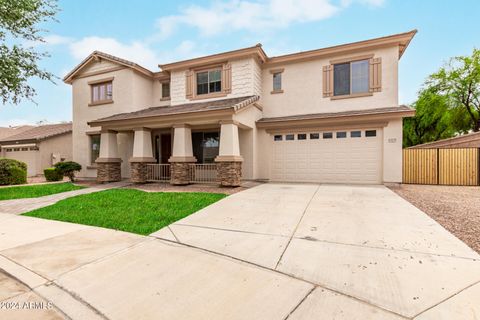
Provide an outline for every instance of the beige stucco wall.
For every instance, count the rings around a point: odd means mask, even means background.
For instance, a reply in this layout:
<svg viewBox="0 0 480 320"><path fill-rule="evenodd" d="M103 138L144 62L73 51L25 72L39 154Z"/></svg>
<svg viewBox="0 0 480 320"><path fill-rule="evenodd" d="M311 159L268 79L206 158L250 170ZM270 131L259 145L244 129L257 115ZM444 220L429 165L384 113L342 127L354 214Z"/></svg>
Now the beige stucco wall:
<svg viewBox="0 0 480 320"><path fill-rule="evenodd" d="M131 69L126 68L124 69L87 77L75 79L72 84L73 132L73 160L81 164L83 168L79 175L81 177L96 177L96 171L90 162L90 138L86 132L94 132L101 129L88 126L87 122L119 113L130 112L154 106L153 95L154 89L153 80L148 79ZM89 106L90 100L90 87L87 82L111 77L114 77L113 84L113 103L94 106ZM119 151L119 157L123 160L122 165L122 176L129 177L129 167L128 160L133 151L133 133L123 133L118 135ZM104 60L92 64L106 64ZM108 68L113 67L110 64Z"/></svg>
<svg viewBox="0 0 480 320"><path fill-rule="evenodd" d="M328 112L336 112L352 110L392 107L398 105L398 47L391 47L369 51L360 52L353 54L290 64L278 65L263 69L262 81L263 91L260 102L264 108L264 117L270 117L287 116L291 115ZM382 91L375 93L371 96L346 99L332 100L328 97L323 98L322 67L330 64L330 59L339 59L364 55L373 53L377 57L382 57ZM282 75L282 88L284 92L280 94L271 94L273 87L273 77L269 70L284 68Z"/></svg>
<svg viewBox="0 0 480 320"><path fill-rule="evenodd" d="M402 183L402 144L403 134L402 119L398 119L390 121L383 131L383 137L384 141L383 146L383 181L386 183Z"/></svg>
<svg viewBox="0 0 480 320"><path fill-rule="evenodd" d="M239 135L240 153L243 158L242 171L243 179L257 179L257 166L256 162L257 152L257 130L255 122L262 117L262 111L252 105L244 110L235 115L234 118L239 124Z"/></svg>
<svg viewBox="0 0 480 320"><path fill-rule="evenodd" d="M43 174L43 170L50 167L54 164L52 161L52 154L58 154L67 161L72 161L72 133L67 133L47 139L42 141L38 144L39 149L39 164L37 168L37 174ZM57 158L57 162L61 161Z"/></svg>
<svg viewBox="0 0 480 320"><path fill-rule="evenodd" d="M255 95L260 94L261 88L260 74L261 70L259 65L254 58L245 58L247 59L242 59L230 61L232 70L232 92L225 97L192 101L192 102L218 100L219 99L231 98ZM171 105L176 105L191 102L186 97L186 80L185 78L186 70L180 70L171 72Z"/></svg>

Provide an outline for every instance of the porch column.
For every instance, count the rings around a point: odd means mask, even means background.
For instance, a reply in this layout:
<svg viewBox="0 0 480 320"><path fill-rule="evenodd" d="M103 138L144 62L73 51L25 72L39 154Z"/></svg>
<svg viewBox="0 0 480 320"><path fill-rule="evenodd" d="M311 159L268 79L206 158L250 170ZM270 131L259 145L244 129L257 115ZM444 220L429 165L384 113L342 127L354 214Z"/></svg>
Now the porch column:
<svg viewBox="0 0 480 320"><path fill-rule="evenodd" d="M181 124L179 125L174 125L174 134L172 155L169 160L171 167L171 179L170 183L174 185L187 185L190 181L190 165L197 161L193 154L191 131L190 125L185 124Z"/></svg>
<svg viewBox="0 0 480 320"><path fill-rule="evenodd" d="M151 129L142 127L140 128L134 128L134 135L133 154L129 161L130 163L131 181L135 183L145 183L147 180L147 164L156 162L156 160L153 156L152 140L151 135Z"/></svg>
<svg viewBox="0 0 480 320"><path fill-rule="evenodd" d="M99 157L96 161L97 165L97 182L112 182L121 180L121 164L122 160L118 155L117 132L112 130L101 130L100 152Z"/></svg>
<svg viewBox="0 0 480 320"><path fill-rule="evenodd" d="M217 164L218 177L221 186L240 186L242 174L242 165L243 159L240 154L239 141L238 126L236 122L232 120L221 122L220 141L219 155L216 157L215 161Z"/></svg>

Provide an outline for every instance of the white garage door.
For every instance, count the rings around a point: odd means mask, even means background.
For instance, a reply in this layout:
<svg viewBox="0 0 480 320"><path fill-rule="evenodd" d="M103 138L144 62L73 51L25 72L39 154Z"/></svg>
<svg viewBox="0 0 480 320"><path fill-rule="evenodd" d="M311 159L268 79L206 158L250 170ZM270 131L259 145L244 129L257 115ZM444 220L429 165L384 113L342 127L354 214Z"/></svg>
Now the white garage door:
<svg viewBox="0 0 480 320"><path fill-rule="evenodd" d="M382 182L382 129L353 129L352 130L301 132L272 135L273 153L271 168L271 180L276 181L295 181L337 183L353 183L376 184Z"/></svg>

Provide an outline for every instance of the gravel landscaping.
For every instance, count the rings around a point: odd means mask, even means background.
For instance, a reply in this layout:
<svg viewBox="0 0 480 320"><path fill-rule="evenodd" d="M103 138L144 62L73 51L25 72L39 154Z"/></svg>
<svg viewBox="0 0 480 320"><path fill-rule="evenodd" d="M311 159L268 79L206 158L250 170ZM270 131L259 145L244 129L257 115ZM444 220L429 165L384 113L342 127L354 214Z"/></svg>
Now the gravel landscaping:
<svg viewBox="0 0 480 320"><path fill-rule="evenodd" d="M411 185L405 184L400 186L390 188L395 192L423 211L449 231L480 254L480 187L450 186L418 185Z"/></svg>

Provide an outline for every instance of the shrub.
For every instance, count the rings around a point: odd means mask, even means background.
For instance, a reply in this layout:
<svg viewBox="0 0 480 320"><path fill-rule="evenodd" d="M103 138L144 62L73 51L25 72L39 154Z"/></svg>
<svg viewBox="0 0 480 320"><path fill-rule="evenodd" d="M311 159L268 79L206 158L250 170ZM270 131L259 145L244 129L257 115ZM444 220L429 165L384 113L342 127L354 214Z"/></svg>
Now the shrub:
<svg viewBox="0 0 480 320"><path fill-rule="evenodd" d="M0 158L0 185L6 185L23 184L27 183L27 165L23 162L12 159Z"/></svg>
<svg viewBox="0 0 480 320"><path fill-rule="evenodd" d="M63 176L67 176L70 180L72 182L74 182L75 174L76 171L80 171L82 169L81 165L75 162L71 161L68 161L64 162L59 162L54 165L54 166Z"/></svg>
<svg viewBox="0 0 480 320"><path fill-rule="evenodd" d="M44 169L44 175L47 181L59 181L63 180L63 174L56 168L46 168L48 169Z"/></svg>

